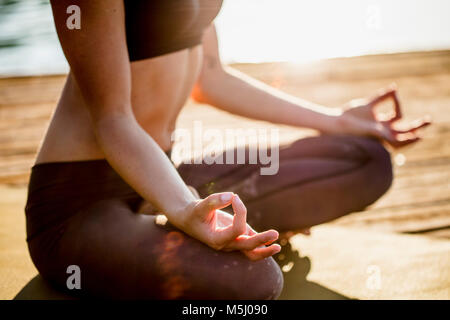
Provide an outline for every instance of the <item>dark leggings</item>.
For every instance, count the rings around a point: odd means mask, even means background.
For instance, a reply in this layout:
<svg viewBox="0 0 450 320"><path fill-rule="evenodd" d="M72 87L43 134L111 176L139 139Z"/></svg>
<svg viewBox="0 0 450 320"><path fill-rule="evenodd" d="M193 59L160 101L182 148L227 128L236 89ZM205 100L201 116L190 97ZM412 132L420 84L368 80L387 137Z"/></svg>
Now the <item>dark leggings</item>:
<svg viewBox="0 0 450 320"><path fill-rule="evenodd" d="M138 299L156 298L165 299L273 299L279 296L283 285L283 276L273 257L252 263L241 252L218 252L167 224L161 226L152 215L138 214L137 209L143 200L114 171L104 159L90 161L42 164L33 167L26 210L28 242L31 257L42 276L62 289L66 291L67 267L75 264L81 268L81 289L69 291L83 296L111 298ZM307 227L328 221L354 211L361 210L376 200L390 187L392 176L389 153L376 141L364 138L322 136L324 137L302 139L280 150L280 171L275 176L259 176L258 165L181 165L178 170L187 183L197 188L202 195L229 189L239 194L248 208L249 223L257 229L273 228L283 231Z"/></svg>
<svg viewBox="0 0 450 320"><path fill-rule="evenodd" d="M259 231L273 228L279 231L289 231L314 226L363 209L374 202L389 189L393 177L390 156L383 146L374 140L366 138L345 136L322 136L302 139L280 148L279 169L277 175L260 175L260 165L231 165L182 164L177 168L185 182L197 189L202 197L212 193L223 191L232 191L238 194L248 208L248 223Z"/></svg>

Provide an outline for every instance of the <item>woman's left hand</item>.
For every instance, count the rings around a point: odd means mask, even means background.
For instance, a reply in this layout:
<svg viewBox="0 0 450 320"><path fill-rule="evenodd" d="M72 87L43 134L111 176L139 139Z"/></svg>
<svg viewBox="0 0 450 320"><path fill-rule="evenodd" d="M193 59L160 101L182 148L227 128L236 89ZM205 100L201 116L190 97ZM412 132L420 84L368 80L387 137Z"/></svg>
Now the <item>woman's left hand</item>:
<svg viewBox="0 0 450 320"><path fill-rule="evenodd" d="M245 254L249 259L255 261L272 255L278 252L280 248L278 244L272 244L277 239L272 239L258 247L249 250L241 249L241 252ZM220 210L216 210L216 226L219 228L224 228L228 227L233 224L233 216L225 212ZM256 237L258 234L250 225L246 224L246 231L235 239L236 244L242 243Z"/></svg>
<svg viewBox="0 0 450 320"><path fill-rule="evenodd" d="M373 136L386 142L395 148L399 148L416 142L421 139L417 134L417 130L425 127L431 124L430 120L427 117L411 122L407 128L400 130L395 128L393 124L402 119L402 112L396 89L392 87L370 99L366 99L352 100L339 119L339 123L341 128L344 133ZM391 98L394 103L394 115L389 119L379 119L376 115L375 110L377 105Z"/></svg>

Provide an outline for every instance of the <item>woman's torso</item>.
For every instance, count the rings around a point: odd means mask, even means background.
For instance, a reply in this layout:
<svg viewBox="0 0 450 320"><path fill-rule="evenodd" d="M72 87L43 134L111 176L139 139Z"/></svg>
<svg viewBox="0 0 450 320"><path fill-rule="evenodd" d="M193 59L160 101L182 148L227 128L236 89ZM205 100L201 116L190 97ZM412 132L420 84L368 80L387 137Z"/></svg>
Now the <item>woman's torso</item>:
<svg viewBox="0 0 450 320"><path fill-rule="evenodd" d="M131 60L136 59L141 60L131 62L132 94L131 101L133 110L137 120L144 130L166 151L171 148L171 137L179 112L189 97L197 79L202 63L202 47L199 43L203 29L210 23L220 9L223 0L169 0L170 5L160 0L138 0L135 5L130 5L132 0L126 0L125 5L127 16L126 22L128 47ZM84 104L81 94L73 76L69 74L59 102L39 151L36 163L85 160L92 159L102 159L104 156L96 141L88 109ZM165 20L159 20L158 24L148 24L141 12L149 12L148 21L156 14L150 10L158 9ZM170 23L170 19L176 19L177 24ZM148 46L153 40L154 46ZM155 33L157 27L161 32ZM158 7L157 3L165 4Z"/></svg>

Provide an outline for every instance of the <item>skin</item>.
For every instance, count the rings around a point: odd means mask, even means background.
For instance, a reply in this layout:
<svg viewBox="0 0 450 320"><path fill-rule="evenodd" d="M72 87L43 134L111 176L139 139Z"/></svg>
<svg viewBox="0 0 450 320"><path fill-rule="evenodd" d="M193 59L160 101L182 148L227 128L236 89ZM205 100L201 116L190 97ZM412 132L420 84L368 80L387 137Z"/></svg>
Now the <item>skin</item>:
<svg viewBox="0 0 450 320"><path fill-rule="evenodd" d="M74 1L54 0L52 4L56 27L61 44L71 68L61 97L35 163L97 159L106 159L119 175L159 212L163 212L172 224L187 234L217 250L229 251L240 250L253 260L259 260L279 252L280 246L272 243L278 238L278 232L274 230L257 233L246 223L246 209L238 195L228 192L211 195L199 200L184 182L164 153L171 148L171 137L178 114L189 96L195 100L241 116L283 124L311 128L334 134L351 134L377 137L397 148L417 141L416 130L430 124L424 119L401 132L394 130L393 123L401 118L401 111L395 89L391 88L378 94L374 98L356 103L344 109L327 108L285 94L222 65L218 54L216 33L213 24L205 33L202 45L158 57L130 63L126 45L123 0L77 0L83 14L81 30L66 29L66 9ZM394 119L382 122L376 118L374 111L376 104L390 98L394 99L396 106ZM229 205L233 206L234 216L220 210ZM309 235L309 230L302 231Z"/></svg>

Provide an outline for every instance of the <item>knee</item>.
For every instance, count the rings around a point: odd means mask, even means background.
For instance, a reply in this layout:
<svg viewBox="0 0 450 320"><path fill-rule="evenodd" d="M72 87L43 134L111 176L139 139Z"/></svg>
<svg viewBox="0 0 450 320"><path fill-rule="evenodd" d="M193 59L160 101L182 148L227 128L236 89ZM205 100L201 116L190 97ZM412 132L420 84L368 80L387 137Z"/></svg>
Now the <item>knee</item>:
<svg viewBox="0 0 450 320"><path fill-rule="evenodd" d="M284 285L283 275L278 265L273 258L267 258L263 260L255 262L249 262L243 275L243 278L239 285L239 299L244 300L270 300L277 299L281 293Z"/></svg>
<svg viewBox="0 0 450 320"><path fill-rule="evenodd" d="M393 180L393 171L390 153L386 149L381 143L372 139L367 139L365 138L362 144L366 153L368 157L367 174L368 185L370 186L372 193L376 200L388 190L392 184Z"/></svg>
<svg viewBox="0 0 450 320"><path fill-rule="evenodd" d="M373 161L376 168L374 178L377 180L382 192L386 192L390 187L392 183L393 179L393 171L390 153L389 153L381 143L373 141L373 146L371 149L372 162Z"/></svg>

